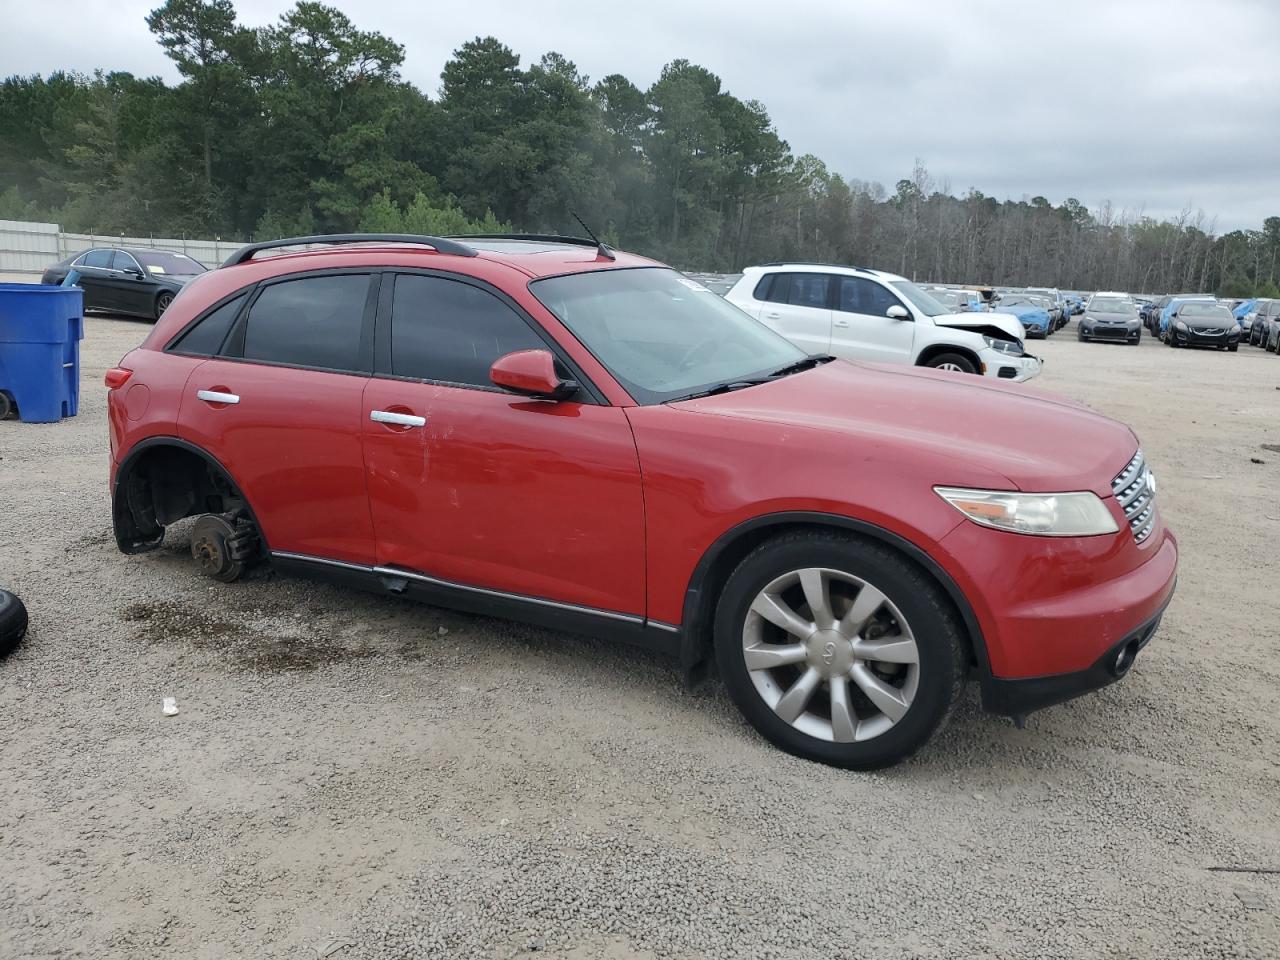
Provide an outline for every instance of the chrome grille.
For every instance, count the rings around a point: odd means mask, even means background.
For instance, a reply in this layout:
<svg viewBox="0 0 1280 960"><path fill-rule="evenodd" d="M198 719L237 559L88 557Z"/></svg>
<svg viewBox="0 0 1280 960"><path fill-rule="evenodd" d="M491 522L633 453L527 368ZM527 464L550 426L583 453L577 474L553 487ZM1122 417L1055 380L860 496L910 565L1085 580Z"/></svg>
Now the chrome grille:
<svg viewBox="0 0 1280 960"><path fill-rule="evenodd" d="M1199 335L1221 335L1226 331L1222 328L1198 327L1192 327L1193 332Z"/></svg>
<svg viewBox="0 0 1280 960"><path fill-rule="evenodd" d="M1112 482L1113 492L1128 521L1135 541L1140 544L1149 537L1155 528L1156 515L1154 499L1155 493L1143 454L1140 449L1125 468Z"/></svg>

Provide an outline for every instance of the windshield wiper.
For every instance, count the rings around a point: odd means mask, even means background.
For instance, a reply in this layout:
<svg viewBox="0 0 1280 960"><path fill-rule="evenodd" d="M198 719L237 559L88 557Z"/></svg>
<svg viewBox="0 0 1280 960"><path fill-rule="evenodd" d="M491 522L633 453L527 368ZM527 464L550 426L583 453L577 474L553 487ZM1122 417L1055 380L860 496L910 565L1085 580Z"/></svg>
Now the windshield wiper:
<svg viewBox="0 0 1280 960"><path fill-rule="evenodd" d="M692 393L672 398L664 402L670 403L706 397L730 392L748 387L769 382L773 379L772 375L767 377L745 378L721 382Z"/></svg>
<svg viewBox="0 0 1280 960"><path fill-rule="evenodd" d="M771 374L769 378L776 378L804 371L836 359L834 356L823 354L813 354L801 360L778 369Z"/></svg>

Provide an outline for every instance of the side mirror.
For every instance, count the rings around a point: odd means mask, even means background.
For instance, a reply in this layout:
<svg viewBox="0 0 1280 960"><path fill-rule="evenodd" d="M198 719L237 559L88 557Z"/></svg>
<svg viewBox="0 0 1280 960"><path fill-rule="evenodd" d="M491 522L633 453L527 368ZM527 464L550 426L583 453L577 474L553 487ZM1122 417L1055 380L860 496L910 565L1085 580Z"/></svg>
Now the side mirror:
<svg viewBox="0 0 1280 960"><path fill-rule="evenodd" d="M580 386L576 381L563 379L556 373L554 356L550 351L542 349L531 349L509 353L494 361L490 369L490 378L492 383L512 392L540 399L559 401L568 399L578 391Z"/></svg>
<svg viewBox="0 0 1280 960"><path fill-rule="evenodd" d="M122 272L133 279L143 279L144 275L140 269L133 267L126 267Z"/></svg>
<svg viewBox="0 0 1280 960"><path fill-rule="evenodd" d="M887 309L886 316L892 319L903 321L911 319L910 314L905 307L895 304Z"/></svg>

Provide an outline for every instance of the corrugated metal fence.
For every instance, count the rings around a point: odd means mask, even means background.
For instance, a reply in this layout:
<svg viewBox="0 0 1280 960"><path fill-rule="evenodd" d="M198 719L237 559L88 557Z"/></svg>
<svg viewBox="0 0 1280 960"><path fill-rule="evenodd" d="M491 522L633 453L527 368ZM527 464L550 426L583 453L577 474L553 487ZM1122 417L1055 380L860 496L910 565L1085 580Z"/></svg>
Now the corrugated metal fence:
<svg viewBox="0 0 1280 960"><path fill-rule="evenodd" d="M243 241L199 240L194 239L112 236L62 232L58 224L20 221L0 220L0 274L25 279L37 279L45 267L66 257L93 247L120 246L145 247L183 253L211 268L216 266L242 245Z"/></svg>

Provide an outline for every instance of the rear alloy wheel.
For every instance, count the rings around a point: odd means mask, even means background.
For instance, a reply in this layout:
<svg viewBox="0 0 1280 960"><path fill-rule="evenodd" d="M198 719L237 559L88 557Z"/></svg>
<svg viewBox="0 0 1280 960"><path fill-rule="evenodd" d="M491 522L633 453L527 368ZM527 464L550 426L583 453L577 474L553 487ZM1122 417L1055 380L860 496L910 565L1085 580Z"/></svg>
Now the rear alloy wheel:
<svg viewBox="0 0 1280 960"><path fill-rule="evenodd" d="M164 291L157 296L156 303L156 319L158 320L167 309L174 299L174 295L170 292Z"/></svg>
<svg viewBox="0 0 1280 960"><path fill-rule="evenodd" d="M966 672L965 646L957 623L937 585L897 553L877 543L832 532L790 534L764 544L745 558L729 579L718 605L715 626L716 658L729 693L752 725L772 743L798 756L852 769L873 769L899 762L923 745L947 718L961 691Z"/></svg>
<svg viewBox="0 0 1280 960"><path fill-rule="evenodd" d="M963 355L956 353L944 353L933 357L924 365L934 369L973 374L977 374L977 369L973 362Z"/></svg>

